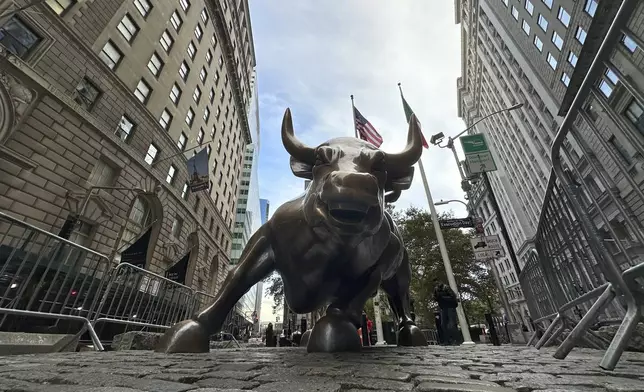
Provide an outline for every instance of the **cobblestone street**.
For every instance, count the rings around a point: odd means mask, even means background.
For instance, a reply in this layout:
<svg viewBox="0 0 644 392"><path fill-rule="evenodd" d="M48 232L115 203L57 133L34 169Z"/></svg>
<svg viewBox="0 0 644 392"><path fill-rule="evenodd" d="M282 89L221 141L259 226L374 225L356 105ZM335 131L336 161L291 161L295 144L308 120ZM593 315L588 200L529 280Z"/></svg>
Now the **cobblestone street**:
<svg viewBox="0 0 644 392"><path fill-rule="evenodd" d="M204 392L250 390L265 392L318 391L459 391L482 392L524 391L644 391L644 354L626 353L615 372L602 371L598 366L601 354L595 350L577 349L564 361L553 359L551 349L538 350L522 347L497 347L478 345L474 347L445 347L409 348L383 347L368 349L356 354L307 354L304 349L257 348L216 350L208 354L166 355L140 351L114 352L89 352L12 356L0 358L0 391L131 392L147 391L164 392Z"/></svg>

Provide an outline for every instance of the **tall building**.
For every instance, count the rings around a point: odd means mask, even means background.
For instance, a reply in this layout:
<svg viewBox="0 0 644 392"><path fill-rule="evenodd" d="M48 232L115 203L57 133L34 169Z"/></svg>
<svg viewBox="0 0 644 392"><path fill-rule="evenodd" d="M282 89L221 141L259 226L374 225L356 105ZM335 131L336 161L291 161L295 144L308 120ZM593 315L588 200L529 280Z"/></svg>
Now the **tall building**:
<svg viewBox="0 0 644 392"><path fill-rule="evenodd" d="M261 224L263 225L264 224L268 221L270 213L270 204L269 200L265 199L260 199L261 220Z"/></svg>
<svg viewBox="0 0 644 392"><path fill-rule="evenodd" d="M132 243L144 243L144 268L162 274L184 254L190 253L186 284L198 290L215 293L227 270L238 191L238 179L242 169L245 146L252 141L248 118L255 59L247 0L205 2L201 0L160 1L138 0L103 0L96 2L49 0L18 11L11 1L0 0L4 16L0 22L0 205L2 211L109 256L115 263ZM208 189L192 193L189 188L187 158L206 147L210 169ZM96 191L85 209L80 203L91 190ZM79 219L73 230L62 230L64 223Z"/></svg>
<svg viewBox="0 0 644 392"><path fill-rule="evenodd" d="M260 206L258 172L260 145L260 130L258 93L256 75L253 74L251 89L252 93L248 113L248 121L251 127L251 141L245 148L238 196L231 254L231 264L236 265L246 244L252 235L260 228L262 219ZM261 312L262 285L260 281L248 291L237 304L240 314L249 322L254 324L255 331L259 332L259 316ZM258 311L258 302L260 307Z"/></svg>
<svg viewBox="0 0 644 392"><path fill-rule="evenodd" d="M500 232L498 217L486 207L489 190L495 195L519 264L523 266L529 256L539 222L551 167L550 148L555 135L621 2L602 0L455 0L456 22L461 24L462 40L462 76L457 80L459 114L468 125L485 115L521 102L525 105L521 109L495 115L477 125L473 131L486 134L498 167L497 171L488 173L490 189L486 189L485 181L479 181L474 192L473 205L487 223L486 232L493 235ZM631 18L619 42L615 42L603 73L584 102L580 121L575 121L575 129L587 145L583 146L569 137L564 145L564 163L584 186L583 198L600 234L613 230L641 262L642 249L637 250L633 234L625 225L615 206L607 198L607 192L617 192L619 200L640 222L644 221L644 208L634 204L633 187L622 179L617 166L625 166L634 180L642 186L644 171L643 148L644 67L642 53L644 30L644 3L641 3ZM509 299L514 302L514 314L521 317L527 311L517 279L519 273L505 257L496 261L500 273L503 277ZM607 172L607 179L614 182L614 189L607 189L597 177L596 170ZM597 218L603 212L611 221L610 228L604 226ZM591 200L599 201L603 211L593 207Z"/></svg>

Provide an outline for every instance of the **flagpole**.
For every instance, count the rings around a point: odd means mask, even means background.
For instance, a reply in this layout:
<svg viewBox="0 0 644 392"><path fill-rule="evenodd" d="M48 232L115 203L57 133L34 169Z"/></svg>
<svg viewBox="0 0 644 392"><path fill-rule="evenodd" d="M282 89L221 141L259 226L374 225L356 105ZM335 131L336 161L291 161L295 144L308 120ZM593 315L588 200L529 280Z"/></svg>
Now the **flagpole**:
<svg viewBox="0 0 644 392"><path fill-rule="evenodd" d="M356 123L355 109L354 102L354 96L352 95L350 95L352 108L352 112L354 129L354 136L359 139Z"/></svg>
<svg viewBox="0 0 644 392"><path fill-rule="evenodd" d="M419 169L423 183L426 196L429 206L433 225L443 261L445 270L450 287L458 299L459 297L458 288L454 277L452 268L445 242L440 226L438 217L429 187L421 156L418 162ZM463 345L473 345L474 343L471 338L466 318L463 310L461 301L459 301L456 311L463 338ZM404 96L402 90L401 83L398 83L399 90L404 103Z"/></svg>

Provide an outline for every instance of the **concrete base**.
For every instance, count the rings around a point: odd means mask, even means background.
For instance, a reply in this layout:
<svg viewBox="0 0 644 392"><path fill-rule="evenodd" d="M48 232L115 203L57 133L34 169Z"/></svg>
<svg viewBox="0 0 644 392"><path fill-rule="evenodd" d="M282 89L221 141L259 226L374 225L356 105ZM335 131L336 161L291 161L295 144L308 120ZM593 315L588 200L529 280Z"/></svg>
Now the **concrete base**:
<svg viewBox="0 0 644 392"><path fill-rule="evenodd" d="M136 331L132 331L121 334L115 335L112 342L111 347L114 351L133 350L154 350L163 334L161 333L144 332Z"/></svg>
<svg viewBox="0 0 644 392"><path fill-rule="evenodd" d="M5 355L30 354L41 353L66 352L71 352L75 351L78 345L79 337L75 335L61 334L26 333L18 332L0 332L0 356Z"/></svg>
<svg viewBox="0 0 644 392"><path fill-rule="evenodd" d="M522 329L522 325L517 323L509 323L507 326L510 336L510 342L513 344L526 344L527 340L525 335Z"/></svg>

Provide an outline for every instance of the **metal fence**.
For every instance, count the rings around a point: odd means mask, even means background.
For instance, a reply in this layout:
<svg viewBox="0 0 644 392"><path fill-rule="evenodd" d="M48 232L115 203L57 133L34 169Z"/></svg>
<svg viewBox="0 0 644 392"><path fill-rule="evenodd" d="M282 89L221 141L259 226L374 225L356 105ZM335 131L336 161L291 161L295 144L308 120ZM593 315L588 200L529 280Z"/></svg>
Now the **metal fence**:
<svg viewBox="0 0 644 392"><path fill-rule="evenodd" d="M102 342L108 341L115 333L121 333L129 329L164 330L196 313L212 303L216 296L195 290L154 273L127 263L115 264L103 255L27 223L0 211L0 331L38 332L75 334L79 338L87 332L96 350L104 350ZM233 308L226 319L221 333L216 338L230 340L238 345L233 333L240 330L240 326L234 323L240 321ZM116 325L122 328L109 329Z"/></svg>
<svg viewBox="0 0 644 392"><path fill-rule="evenodd" d="M614 90L642 98L629 82L607 59L621 36L622 30L639 2L626 0L622 3L561 125L552 145L551 155L553 167L539 222L534 250L519 278L536 326L542 335L535 346L539 348L561 338L565 330L570 329L554 356L563 360L579 341L584 341L592 347L607 348L600 365L604 369L613 370L642 316L641 311L644 301L641 295L633 295L644 287L635 281L644 271L644 233L642 212L636 213L644 203L643 181L635 178L633 168L626 164L624 156L606 141L606 133L612 133L610 125L597 123L593 107L602 109L614 122L619 123L605 97L597 90L597 83L609 70L619 78ZM610 343L594 333L595 327L617 321L621 325ZM625 126L625 137L640 154L644 154L644 141L635 131ZM537 338L536 332L529 344L534 343Z"/></svg>

